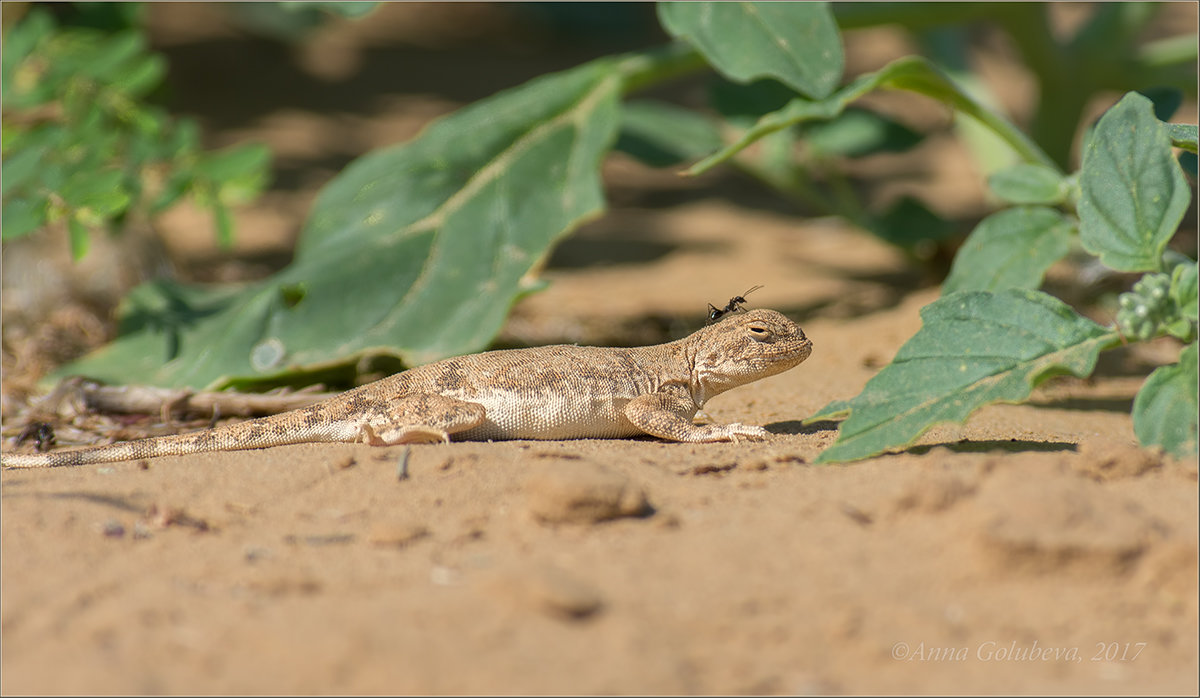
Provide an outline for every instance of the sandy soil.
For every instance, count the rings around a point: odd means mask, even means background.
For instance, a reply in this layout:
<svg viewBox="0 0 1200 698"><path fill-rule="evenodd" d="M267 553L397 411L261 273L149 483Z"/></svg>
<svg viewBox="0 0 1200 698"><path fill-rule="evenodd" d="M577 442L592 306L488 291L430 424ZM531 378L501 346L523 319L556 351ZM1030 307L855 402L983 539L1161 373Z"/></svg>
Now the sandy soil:
<svg viewBox="0 0 1200 698"><path fill-rule="evenodd" d="M919 326L918 310L938 292L900 253L837 221L807 219L727 173L683 183L617 159L608 172L615 210L562 244L545 272L550 288L518 304L501 342L660 340L702 325L705 306L762 283L750 305L777 309L798 320L815 343L813 357L793 371L717 397L705 411L712 421L763 424L774 436L764 443L685 445L652 440L474 443L379 449L355 445L309 445L40 472L2 472L3 693L976 693L1194 693L1198 692L1197 467L1137 449L1128 412L1143 376L1174 351L1166 345L1107 355L1094 379L1051 381L1027 405L985 407L964 425L939 426L908 451L846 466L814 467L811 461L837 436L834 422L802 427L801 420L830 401L854 395ZM279 111L250 120L299 164L288 171L312 185L278 189L242 220L244 259L286 248L324 166L361 146L364 131L392 140L472 95L383 100L360 116ZM160 42L184 72L196 22L157 18ZM208 233L170 237L176 255L204 260ZM960 162L962 154L949 136L923 145L926 160ZM363 119L349 146L337 135L348 119ZM243 135L247 128L225 123L220 133Z"/></svg>

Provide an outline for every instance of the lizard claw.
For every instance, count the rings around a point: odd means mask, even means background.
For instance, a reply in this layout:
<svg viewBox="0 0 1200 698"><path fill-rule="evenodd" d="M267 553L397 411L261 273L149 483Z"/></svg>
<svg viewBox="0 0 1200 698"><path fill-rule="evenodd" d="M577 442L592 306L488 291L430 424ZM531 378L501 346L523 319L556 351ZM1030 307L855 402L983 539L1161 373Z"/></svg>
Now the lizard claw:
<svg viewBox="0 0 1200 698"><path fill-rule="evenodd" d="M726 440L734 442L738 442L743 440L752 441L766 440L770 435L768 431L760 426L746 425L738 423L722 425L719 434Z"/></svg>

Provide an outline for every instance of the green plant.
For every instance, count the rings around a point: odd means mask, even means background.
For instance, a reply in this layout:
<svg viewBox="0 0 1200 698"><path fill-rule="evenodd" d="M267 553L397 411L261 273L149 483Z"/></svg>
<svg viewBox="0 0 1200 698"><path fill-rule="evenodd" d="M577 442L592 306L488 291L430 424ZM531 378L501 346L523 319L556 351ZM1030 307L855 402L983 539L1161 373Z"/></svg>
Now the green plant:
<svg viewBox="0 0 1200 698"><path fill-rule="evenodd" d="M3 237L5 241L33 233L45 226L65 225L75 259L86 254L90 234L97 229L119 230L131 216L156 215L188 196L212 212L218 241L226 247L233 241L233 226L228 206L256 197L268 179L269 152L261 145L246 145L209 153L200 149L198 126L188 119L174 119L146 99L162 81L166 67L162 57L147 50L141 31L131 28L112 33L84 27L59 27L45 11L35 9L5 33L3 49Z"/></svg>
<svg viewBox="0 0 1200 698"><path fill-rule="evenodd" d="M975 229L960 252L943 287L944 297L922 310L923 327L855 399L830 403L807 421L847 417L837 441L819 456L819 463L855 460L909 444L938 422L961 421L985 403L1024 401L1038 384L1055 375L1089 376L1101 351L1128 341L1147 341L1166 334L1188 343L1178 364L1156 369L1133 402L1134 429L1140 441L1182 456L1197 450L1196 351L1197 301L1195 261L1165 251L1191 201L1190 187L1172 152L1173 144L1194 153L1197 147L1196 126L1172 129L1156 119L1150 100L1131 92L1101 118L1088 140L1080 173L1066 178L1042 167L1026 165L994 176L990 184L999 197L1026 205L992 214ZM1036 290L1048 266L1064 256L1076 234L1083 246L1113 270L1147 273L1120 300L1116 323L1107 329L1079 315L1059 301Z"/></svg>
<svg viewBox="0 0 1200 698"><path fill-rule="evenodd" d="M1025 2L1003 3L867 3L838 3L833 8L843 30L880 25L904 26L929 56L984 103L992 100L980 80L970 71L967 34L972 24L984 22L1001 30L1034 77L1034 107L1028 129L1032 138L1058 167L1068 168L1073 139L1088 102L1105 93L1123 93L1153 87L1158 96L1178 106L1182 92L1195 93L1197 46L1194 36L1181 35L1155 40L1143 39L1148 24L1161 9L1161 4L1149 2L1114 2L1096 6L1070 33L1064 33L1051 22L1051 3ZM983 160L984 171L990 172L1007 158L1004 153L987 153L989 135L968 126L961 132Z"/></svg>
<svg viewBox="0 0 1200 698"><path fill-rule="evenodd" d="M437 121L412 141L371 153L352 164L322 191L301 234L293 265L245 289L207 289L159 281L136 289L125 303L120 340L67 370L119 381L134 377L162 384L207 387L259 385L353 363L366 356L391 355L411 364L484 348L498 330L513 300L538 287L530 272L558 240L605 208L598 167L613 147L661 165L702 157L688 172L694 175L725 161L810 204L820 204L907 248L949 230L918 201L903 201L885 212L866 212L843 179L811 176L811 167L882 150L908 148L921 137L892 120L861 108L856 100L878 89L906 90L938 100L992 134L1020 164L993 179L996 192L1025 206L993 215L971 235L971 244L1000 245L1014 262L1002 267L976 260L991 278L989 290L960 290L926 308L927 327L880 376L929 360L926 347L958 347L958 363L928 364L953 373L993 370L968 400L960 400L962 385L942 384L954 409L911 415L904 428L885 438L852 434L874 403L868 391L852 402L831 404L816 417L850 414L839 442L822 456L825 461L858 457L908 443L935 421L959 418L986 401L1024 399L1031 385L1055 372L1090 372L1095 353L1121 340L1119 333L1081 318L1060 302L1034 290L1047 266L1075 239L1073 211L1078 200L1080 242L1115 268L1179 275L1166 292L1183 317L1151 290L1132 312L1159 322L1151 329L1130 325L1129 332L1183 332L1195 266L1163 261L1163 247L1178 224L1179 202L1189 196L1169 151L1172 142L1195 150L1195 129L1161 124L1137 100L1113 113L1154 131L1155 147L1131 146L1133 153L1153 153L1167 198L1153 200L1164 211L1149 229L1140 207L1131 232L1092 224L1090 188L1128 185L1095 179L1109 156L1109 123L1096 126L1079 180L1066 176L1054 157L927 59L909 56L843 84L841 39L829 8L821 3L668 3L658 6L661 23L678 41L668 47L599 60L499 93ZM710 94L716 117L657 102L625 99L642 88L710 67L722 76ZM1038 349L1012 338L988 366L978 352L1003 316L1040 329ZM1160 410L1184 376L1154 374L1145 410ZM1032 265L1012 252L1026 243L1034 248ZM804 139L808 161L799 164L795 148ZM973 284L979 273L960 274L955 283ZM815 190L817 180L828 180L831 193ZM850 454L847 442L870 445Z"/></svg>

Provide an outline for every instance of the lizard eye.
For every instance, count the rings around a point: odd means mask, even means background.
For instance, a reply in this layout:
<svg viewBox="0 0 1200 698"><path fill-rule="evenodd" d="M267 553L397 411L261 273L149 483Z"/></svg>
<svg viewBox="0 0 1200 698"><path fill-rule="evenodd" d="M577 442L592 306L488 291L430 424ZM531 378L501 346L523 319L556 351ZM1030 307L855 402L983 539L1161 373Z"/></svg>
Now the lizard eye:
<svg viewBox="0 0 1200 698"><path fill-rule="evenodd" d="M758 341L764 341L769 338L770 332L766 327L752 325L748 327L748 329L754 339Z"/></svg>

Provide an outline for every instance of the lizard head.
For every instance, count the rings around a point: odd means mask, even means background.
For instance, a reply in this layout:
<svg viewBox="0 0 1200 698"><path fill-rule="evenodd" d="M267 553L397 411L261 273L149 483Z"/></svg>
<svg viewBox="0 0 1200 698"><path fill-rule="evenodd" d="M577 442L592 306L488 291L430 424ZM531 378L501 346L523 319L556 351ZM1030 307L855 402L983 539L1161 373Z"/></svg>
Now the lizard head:
<svg viewBox="0 0 1200 698"><path fill-rule="evenodd" d="M756 309L743 313L731 314L714 325L701 329L689 338L693 341L695 374L702 395L707 398L729 389L788 370L806 360L812 352L812 343L796 323L774 310Z"/></svg>

